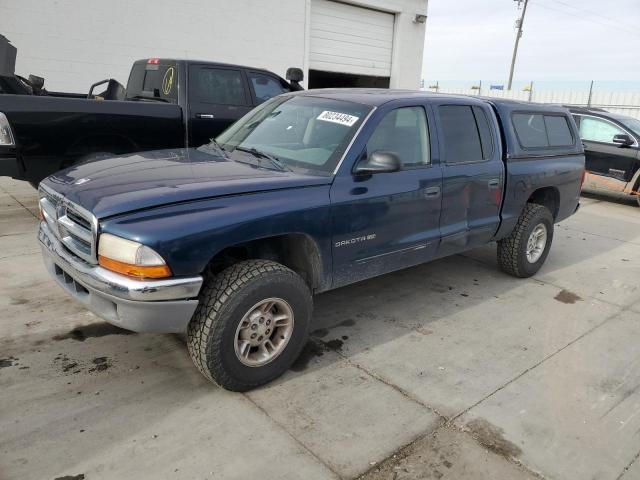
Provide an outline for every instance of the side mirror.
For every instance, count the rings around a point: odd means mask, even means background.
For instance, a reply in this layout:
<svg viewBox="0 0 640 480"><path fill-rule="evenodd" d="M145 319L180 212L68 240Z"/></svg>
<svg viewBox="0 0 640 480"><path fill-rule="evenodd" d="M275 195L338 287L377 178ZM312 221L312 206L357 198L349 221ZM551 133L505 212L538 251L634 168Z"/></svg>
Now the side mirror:
<svg viewBox="0 0 640 480"><path fill-rule="evenodd" d="M633 145L634 141L629 135L625 134L618 134L613 137L613 143L620 145L620 147L623 147Z"/></svg>
<svg viewBox="0 0 640 480"><path fill-rule="evenodd" d="M354 173L357 175L369 175L379 173L389 173L399 171L401 168L401 162L396 153L388 151L376 150L365 160L360 162L356 167Z"/></svg>
<svg viewBox="0 0 640 480"><path fill-rule="evenodd" d="M294 82L300 82L304 80L304 74L302 69L292 67L287 69L285 78L289 81Z"/></svg>
<svg viewBox="0 0 640 480"><path fill-rule="evenodd" d="M302 69L292 67L287 69L286 74L286 78L290 83L291 86L294 91L298 91L303 90L303 87L298 83L304 80L304 74Z"/></svg>

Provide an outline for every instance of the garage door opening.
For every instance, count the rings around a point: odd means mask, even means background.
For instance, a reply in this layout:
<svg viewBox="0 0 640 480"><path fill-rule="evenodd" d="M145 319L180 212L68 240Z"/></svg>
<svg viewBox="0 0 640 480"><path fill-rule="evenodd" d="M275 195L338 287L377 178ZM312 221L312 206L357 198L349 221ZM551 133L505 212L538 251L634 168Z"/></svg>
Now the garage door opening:
<svg viewBox="0 0 640 480"><path fill-rule="evenodd" d="M390 77L383 77L364 75L332 72L317 70L309 70L308 88L312 89L317 88L389 88Z"/></svg>

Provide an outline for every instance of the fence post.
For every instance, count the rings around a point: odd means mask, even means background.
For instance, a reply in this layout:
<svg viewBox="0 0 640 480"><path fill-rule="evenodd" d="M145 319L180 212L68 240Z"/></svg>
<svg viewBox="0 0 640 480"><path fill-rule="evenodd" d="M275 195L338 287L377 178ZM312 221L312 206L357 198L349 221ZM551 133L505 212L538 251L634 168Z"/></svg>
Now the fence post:
<svg viewBox="0 0 640 480"><path fill-rule="evenodd" d="M533 86L534 82L532 80L530 83L529 94L529 96L528 101L531 102L532 100Z"/></svg>
<svg viewBox="0 0 640 480"><path fill-rule="evenodd" d="M591 105L592 96L594 81L592 80L590 84L590 86L587 105L589 108Z"/></svg>

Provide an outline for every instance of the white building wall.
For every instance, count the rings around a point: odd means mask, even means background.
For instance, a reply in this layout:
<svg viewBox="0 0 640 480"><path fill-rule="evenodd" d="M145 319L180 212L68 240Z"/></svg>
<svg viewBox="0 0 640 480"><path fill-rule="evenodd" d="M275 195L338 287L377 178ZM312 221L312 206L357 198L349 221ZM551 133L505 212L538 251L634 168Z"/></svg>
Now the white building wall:
<svg viewBox="0 0 640 480"><path fill-rule="evenodd" d="M125 85L132 62L137 59L152 57L186 58L235 63L267 68L283 76L289 66L302 67L305 49L305 24L307 4L304 0L181 0L1 0L0 31L18 48L16 73L26 76L31 73L46 77L45 86L51 90L85 92L93 82L112 77Z"/></svg>
<svg viewBox="0 0 640 480"><path fill-rule="evenodd" d="M290 66L302 67L308 74L310 0L8 0L0 0L0 30L18 49L16 73L26 76L31 73L46 77L45 87L54 91L86 92L93 82L113 77L125 85L132 62L137 59L153 57L186 58L236 63L266 68L282 76ZM421 72L425 25L412 22L416 13L426 14L427 0L360 0L345 2L395 13L395 22L391 82L391 88L418 88Z"/></svg>

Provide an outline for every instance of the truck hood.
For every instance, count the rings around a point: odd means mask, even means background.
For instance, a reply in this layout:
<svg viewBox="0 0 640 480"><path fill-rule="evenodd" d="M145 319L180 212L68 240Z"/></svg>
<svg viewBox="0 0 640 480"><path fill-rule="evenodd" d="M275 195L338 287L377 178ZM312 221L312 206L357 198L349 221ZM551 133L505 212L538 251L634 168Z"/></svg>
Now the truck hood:
<svg viewBox="0 0 640 480"><path fill-rule="evenodd" d="M194 149L175 149L154 151L110 158L80 164L56 173L43 181L46 186L65 196L69 200L92 212L99 219L128 212L180 202L204 199L220 196L299 187L322 185L331 183L332 177L277 171L251 165Z"/></svg>

